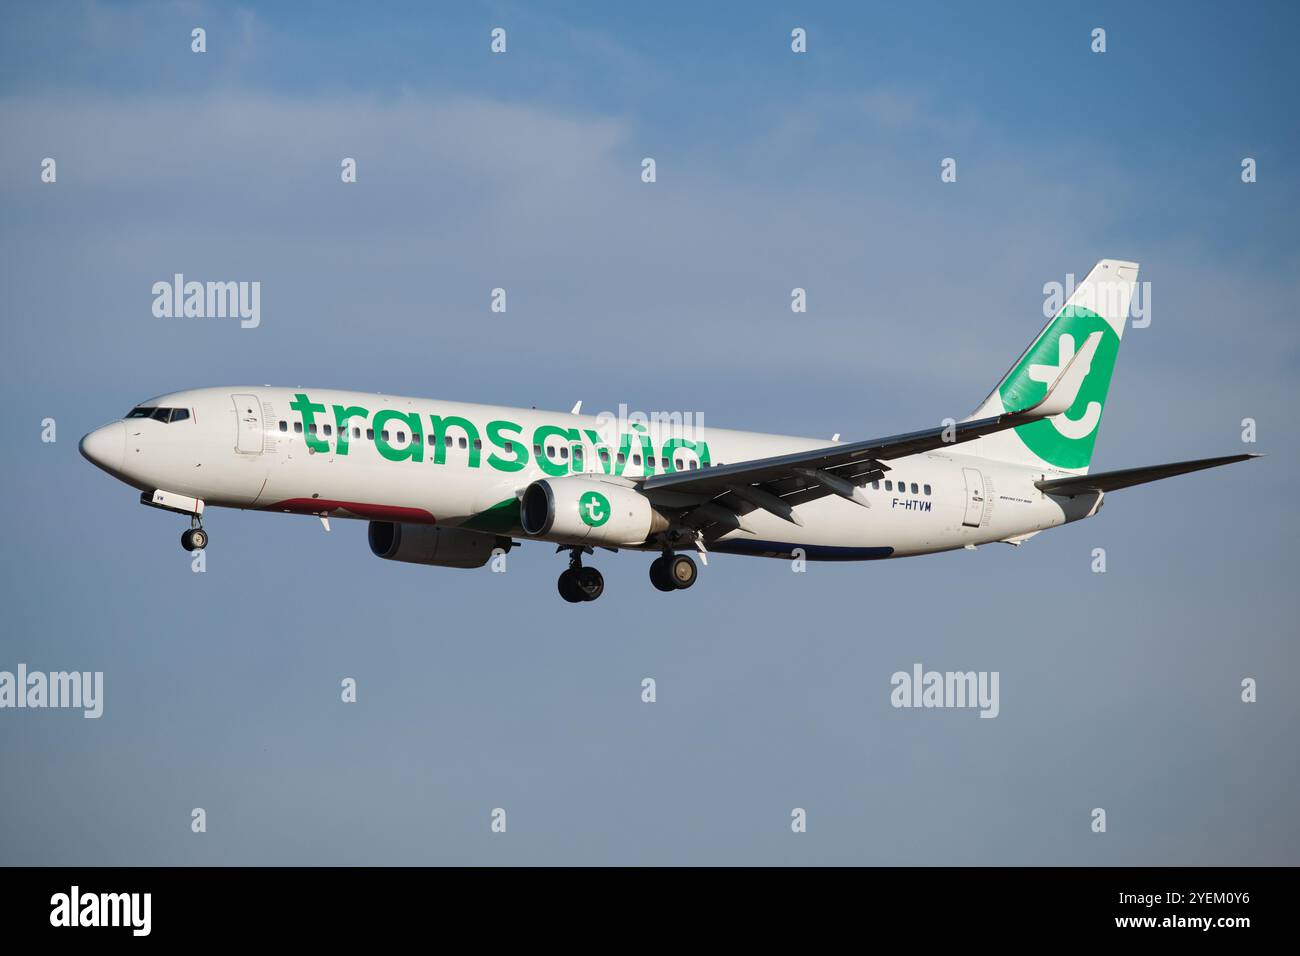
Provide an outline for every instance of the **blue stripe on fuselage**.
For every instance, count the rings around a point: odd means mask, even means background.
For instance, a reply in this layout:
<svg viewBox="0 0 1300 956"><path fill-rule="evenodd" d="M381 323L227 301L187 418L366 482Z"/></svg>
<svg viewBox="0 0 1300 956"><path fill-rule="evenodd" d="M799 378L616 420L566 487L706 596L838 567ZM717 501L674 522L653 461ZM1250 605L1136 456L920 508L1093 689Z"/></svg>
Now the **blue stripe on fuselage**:
<svg viewBox="0 0 1300 956"><path fill-rule="evenodd" d="M793 549L800 548L808 560L834 561L853 561L889 558L895 550L891 547L850 547L815 545L747 539L737 539L716 542L710 546L710 550L715 552L785 558L791 558Z"/></svg>

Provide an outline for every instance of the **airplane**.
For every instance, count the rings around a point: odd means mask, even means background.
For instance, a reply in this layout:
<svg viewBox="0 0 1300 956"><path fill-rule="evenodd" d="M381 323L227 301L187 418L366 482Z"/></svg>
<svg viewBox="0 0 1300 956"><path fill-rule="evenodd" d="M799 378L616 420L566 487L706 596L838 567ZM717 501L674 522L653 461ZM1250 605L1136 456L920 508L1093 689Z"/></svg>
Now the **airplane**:
<svg viewBox="0 0 1300 956"><path fill-rule="evenodd" d="M315 516L367 520L370 551L383 559L456 568L479 568L524 540L546 541L570 556L557 588L568 603L594 601L605 590L602 574L582 560L596 548L659 553L650 565L651 583L662 592L691 588L710 553L834 561L878 560L934 553L1000 542L1019 545L1041 531L1096 515L1108 492L1257 456L1241 454L1089 474L1089 465L1139 269L1137 262L1101 259L970 417L926 429L868 440L840 441L708 428L682 429L676 421L637 420L566 413L311 388L214 387L168 393L135 406L124 418L86 434L79 450L95 466L141 491L140 503L191 517L181 545L192 552L209 546L202 515L211 506Z"/></svg>

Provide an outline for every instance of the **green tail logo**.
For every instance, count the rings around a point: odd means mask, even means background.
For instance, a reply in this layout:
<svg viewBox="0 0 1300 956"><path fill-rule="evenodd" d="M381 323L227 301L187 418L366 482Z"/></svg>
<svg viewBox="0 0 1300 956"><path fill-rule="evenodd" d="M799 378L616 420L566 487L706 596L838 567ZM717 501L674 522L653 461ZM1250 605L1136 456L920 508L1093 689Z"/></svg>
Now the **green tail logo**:
<svg viewBox="0 0 1300 956"><path fill-rule="evenodd" d="M1091 336L1102 337L1072 407L1062 415L1021 426L1014 430L1028 449L1044 461L1059 468L1070 469L1086 467L1090 461L1120 342L1119 337L1109 323L1095 312L1076 306L1068 306L1060 312L1049 328L1029 350L1004 381L999 390L1004 407L1008 409L1027 408L1042 399L1060 371Z"/></svg>

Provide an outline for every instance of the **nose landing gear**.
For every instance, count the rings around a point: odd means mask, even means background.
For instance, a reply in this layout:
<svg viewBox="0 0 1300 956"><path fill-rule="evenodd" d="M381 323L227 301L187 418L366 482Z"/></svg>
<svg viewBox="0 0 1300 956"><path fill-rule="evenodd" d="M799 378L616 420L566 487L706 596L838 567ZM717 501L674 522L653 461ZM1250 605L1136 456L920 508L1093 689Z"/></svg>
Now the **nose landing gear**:
<svg viewBox="0 0 1300 956"><path fill-rule="evenodd" d="M208 542L208 536L202 525L200 518L194 517L192 521L192 527L181 534L181 544L184 549L191 552L205 549Z"/></svg>
<svg viewBox="0 0 1300 956"><path fill-rule="evenodd" d="M666 592L690 588L695 582L698 576L698 569L693 559L686 555L665 552L665 554L653 561L650 567L650 579L656 589Z"/></svg>
<svg viewBox="0 0 1300 956"><path fill-rule="evenodd" d="M593 553L589 547L573 547L568 549L571 555L569 566L559 577L557 584L561 598L570 603L578 603L597 600L603 592L604 584L602 575L596 568L582 566L582 553Z"/></svg>

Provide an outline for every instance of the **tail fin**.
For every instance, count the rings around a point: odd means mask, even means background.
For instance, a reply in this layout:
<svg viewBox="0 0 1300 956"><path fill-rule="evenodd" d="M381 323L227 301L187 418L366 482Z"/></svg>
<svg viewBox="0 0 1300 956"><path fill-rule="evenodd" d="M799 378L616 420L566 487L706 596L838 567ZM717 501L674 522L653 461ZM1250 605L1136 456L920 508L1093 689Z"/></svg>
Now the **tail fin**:
<svg viewBox="0 0 1300 956"><path fill-rule="evenodd" d="M990 395L972 415L972 419L989 417L1028 407L1043 398L1048 387L1072 356L1090 339L1097 338L1097 348L1072 406L1062 414L978 439L969 446L971 452L997 460L1029 464L1072 474L1087 474L1115 362L1137 280L1138 263L1107 259L1099 261L1055 316L1045 326Z"/></svg>

